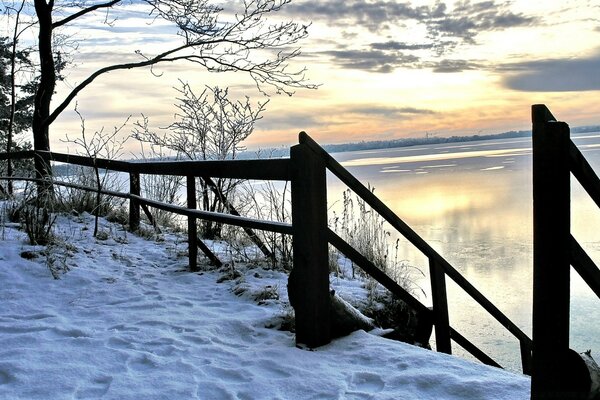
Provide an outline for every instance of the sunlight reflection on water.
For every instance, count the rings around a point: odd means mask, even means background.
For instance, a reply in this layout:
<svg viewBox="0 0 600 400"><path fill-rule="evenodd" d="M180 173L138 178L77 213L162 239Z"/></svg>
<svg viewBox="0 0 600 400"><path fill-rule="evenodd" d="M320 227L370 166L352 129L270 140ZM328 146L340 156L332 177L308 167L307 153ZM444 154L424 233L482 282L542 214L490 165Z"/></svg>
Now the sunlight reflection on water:
<svg viewBox="0 0 600 400"><path fill-rule="evenodd" d="M333 155L362 182L374 186L380 199L393 210L529 336L531 332L532 284L532 221L531 148L529 139L460 143L444 146L420 146L409 151L405 148L397 153L388 148L379 156L372 150L367 158L360 157L366 153L342 153ZM451 322L455 328L503 365L512 370L520 371L519 342L447 278ZM577 275L572 273L571 347L578 351L592 349L593 354L600 354L600 301ZM572 233L598 264L600 257L600 211L574 179L572 185ZM572 135L592 166L600 171L600 135ZM427 273L427 259L405 239L400 244L401 257ZM330 182L329 198L332 202L341 195L344 186L333 178ZM428 295L420 300L430 306L429 280L428 275L418 281ZM441 148L449 153L440 154Z"/></svg>

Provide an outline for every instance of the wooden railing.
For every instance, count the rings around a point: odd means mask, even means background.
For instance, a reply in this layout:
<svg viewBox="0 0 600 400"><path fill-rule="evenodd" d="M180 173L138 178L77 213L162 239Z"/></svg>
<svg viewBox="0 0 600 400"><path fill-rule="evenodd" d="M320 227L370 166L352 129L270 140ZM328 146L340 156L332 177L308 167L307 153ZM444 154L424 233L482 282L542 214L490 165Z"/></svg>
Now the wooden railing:
<svg viewBox="0 0 600 400"><path fill-rule="evenodd" d="M571 265L600 299L600 271L570 232L570 180L571 172L600 208L600 180L580 151L570 138L570 130L566 123L557 121L545 105L534 105L532 109L534 232L533 335L534 342L533 353L531 398L536 400L551 398L569 399L584 398L580 388L581 359L569 348L570 281Z"/></svg>
<svg viewBox="0 0 600 400"><path fill-rule="evenodd" d="M330 243L373 278L416 311L421 322L418 335L428 340L434 325L437 350L451 354L453 341L484 363L495 366L499 365L449 324L448 300L446 290L446 275L450 278L516 338L520 344L523 373L530 373L532 344L531 339L467 280L447 261L369 190L306 134L302 132L299 137L299 144L291 148L289 159L261 160L150 162L132 162L98 159L55 153L43 153L44 158L55 161L128 173L130 185L128 193L101 190L103 194L128 199L130 204L129 217L130 229L136 230L140 222L140 206L151 219L148 207L153 207L188 217L189 252L190 268L196 269L196 247L200 248L214 263L221 263L197 237L196 218L244 227L251 237L255 236L251 230L256 229L293 235L293 266L288 285L289 298L295 310L297 342L314 348L331 341L328 247ZM433 307L429 309L330 229L327 224L327 196L326 173L328 169L385 219L388 223L429 258ZM197 177L202 179L221 178L291 181L292 211L292 224L246 218L233 211L227 214L196 210L195 182ZM187 208L140 197L140 174L178 175L187 177ZM40 154L35 152L12 153L11 158L30 158ZM54 183L95 192L99 190L62 182ZM0 160L8 158L7 154L0 154Z"/></svg>
<svg viewBox="0 0 600 400"><path fill-rule="evenodd" d="M298 148L304 147L306 156L315 158L314 164L323 170L318 174L324 177L326 168L351 189L377 212L394 228L426 256L429 262L433 308L429 309L379 269L326 226L326 221L319 221L320 227L313 227L314 231L322 230L327 232L327 240L342 253L396 296L404 301L421 315L419 316L434 323L436 338L436 347L438 351L450 354L452 350L451 341L453 340L483 363L499 367L500 365L452 327L449 323L448 303L445 276L449 277L516 338L520 344L523 373L530 374L532 342L530 338L468 281L447 261L368 189L305 133L301 133ZM325 194L312 193L313 196L324 198ZM326 201L320 200L321 208L325 207ZM326 262L321 258L320 263Z"/></svg>
<svg viewBox="0 0 600 400"><path fill-rule="evenodd" d="M42 155L46 160L125 173L129 174L129 192L125 193L102 189L92 188L57 180L51 182L56 185L94 192L129 200L129 229L135 231L140 227L140 207L152 222L152 216L147 207L152 207L188 217L189 266L192 271L197 270L197 247L215 264L220 266L222 261L197 237L196 226L196 219L200 219L242 227L248 235L267 257L271 257L272 253L260 239L254 234L253 229L289 234L292 233L290 224L273 221L265 221L242 217L230 204L228 214L200 210L196 209L196 197L195 182L196 178L202 179L215 191L215 186L210 178L252 179L263 180L289 180L290 161L286 159L252 160L148 162L133 162L95 158L49 152L24 151L7 154L0 154L0 160L10 159L27 159ZM185 176L187 180L187 207L178 206L141 197L140 174ZM22 177L0 177L0 179L39 182L39 179Z"/></svg>

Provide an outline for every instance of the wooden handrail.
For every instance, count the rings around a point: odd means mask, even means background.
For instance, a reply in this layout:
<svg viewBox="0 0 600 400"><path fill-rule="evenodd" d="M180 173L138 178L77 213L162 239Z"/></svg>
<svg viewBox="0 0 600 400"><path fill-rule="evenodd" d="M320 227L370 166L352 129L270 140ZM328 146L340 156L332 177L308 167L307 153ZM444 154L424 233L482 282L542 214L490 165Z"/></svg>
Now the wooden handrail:
<svg viewBox="0 0 600 400"><path fill-rule="evenodd" d="M20 152L19 157L24 158L31 157L36 154L47 154L52 161L99 168L122 172L158 175L188 176L189 175L219 178L242 179L271 180L285 181L290 179L290 172L289 159L222 160L194 161L143 161L137 162L105 159L101 158L95 159L83 156L41 151ZM0 159L4 159L0 153Z"/></svg>
<svg viewBox="0 0 600 400"><path fill-rule="evenodd" d="M386 274L378 268L370 261L351 246L332 230L328 228L328 241L350 260L362 269L393 294L408 304L412 308L419 313L430 314L431 310L425 306L417 299Z"/></svg>
<svg viewBox="0 0 600 400"><path fill-rule="evenodd" d="M598 207L600 207L600 180L599 178L589 163L574 143L570 140L569 147L569 164L570 170Z"/></svg>
<svg viewBox="0 0 600 400"><path fill-rule="evenodd" d="M30 158L34 157L35 153L35 151L31 150L28 150L24 151L18 151L7 153L0 153L0 160L15 159L23 159Z"/></svg>
<svg viewBox="0 0 600 400"><path fill-rule="evenodd" d="M464 290L502 325L520 341L531 344L531 339L492 303L471 284L447 261L378 198L365 186L321 147L305 132L300 132L299 137L299 142L305 144L324 159L328 169L384 218L393 227L426 256L438 263L447 275Z"/></svg>
<svg viewBox="0 0 600 400"><path fill-rule="evenodd" d="M600 299L600 270L593 261L579 244L575 238L571 236L570 246L571 264L586 283Z"/></svg>
<svg viewBox="0 0 600 400"><path fill-rule="evenodd" d="M462 347L484 364L500 368L503 368L499 364L486 354L477 347L471 342L453 328L450 328L450 335L453 340Z"/></svg>
<svg viewBox="0 0 600 400"><path fill-rule="evenodd" d="M292 234L292 224L273 221L266 221L233 215L207 211L198 210L194 210L183 207L144 198L136 195L108 190L101 190L71 183L62 181L53 180L51 183L59 186L63 186L102 194L137 201L141 204L145 204L152 207L182 215L218 222L241 227L245 227L285 234ZM17 177L0 177L3 180L17 180L35 182L40 182L44 180L35 178Z"/></svg>
<svg viewBox="0 0 600 400"><path fill-rule="evenodd" d="M536 104L532 106L532 120L533 124L539 124L549 122L553 122L557 121L557 120L545 104Z"/></svg>

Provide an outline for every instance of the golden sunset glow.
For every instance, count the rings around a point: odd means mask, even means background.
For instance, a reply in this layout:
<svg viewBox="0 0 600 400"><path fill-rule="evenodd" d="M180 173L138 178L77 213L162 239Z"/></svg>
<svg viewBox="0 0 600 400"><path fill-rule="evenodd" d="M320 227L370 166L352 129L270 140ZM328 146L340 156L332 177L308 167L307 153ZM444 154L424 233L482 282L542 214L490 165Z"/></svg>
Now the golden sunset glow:
<svg viewBox="0 0 600 400"><path fill-rule="evenodd" d="M559 118L574 126L600 123L600 2L580 0L571 2L547 1L542 5L528 1L445 2L423 1L409 2L357 0L349 1L331 0L323 1L295 0L271 17L273 22L291 20L310 25L308 38L299 43L303 53L291 61L290 69L307 68L306 79L321 86L317 90L297 89L294 96L270 94L270 101L252 136L244 143L250 148L288 146L296 142L298 132L304 130L321 143L337 143L368 140L385 140L407 137L489 134L530 128L530 106L536 103L546 103ZM145 114L155 127L165 127L172 123L179 79L189 82L201 92L205 85L230 87L230 95L241 98L248 95L254 103L266 100L245 73L206 73L199 65L174 63L157 66L152 70L119 71L102 76L77 96L76 100L89 130L110 129L121 124L131 114L130 125ZM141 5L129 4L122 15L114 11L115 21L110 25L103 24L103 17L85 17L79 24L63 31L79 41L65 80L56 88L55 105L77 84L98 68L139 58L135 51L151 54L170 47L179 39L172 26L157 20L149 25L148 16ZM51 128L52 149L63 151L68 146L61 141L65 134L77 135L81 128L72 103ZM135 152L140 145L128 142L127 151Z"/></svg>

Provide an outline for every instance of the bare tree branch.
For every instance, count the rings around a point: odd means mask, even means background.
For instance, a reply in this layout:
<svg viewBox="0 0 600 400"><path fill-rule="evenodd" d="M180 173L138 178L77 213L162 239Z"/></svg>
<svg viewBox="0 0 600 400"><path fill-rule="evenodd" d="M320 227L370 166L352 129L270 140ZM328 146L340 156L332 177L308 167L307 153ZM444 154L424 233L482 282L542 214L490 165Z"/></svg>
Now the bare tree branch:
<svg viewBox="0 0 600 400"><path fill-rule="evenodd" d="M83 9L74 14L67 17L59 21L53 23L52 26L53 29L64 25L84 15L94 11L101 8L109 8L113 6L122 1L123 0L113 0L106 3L97 4L93 6Z"/></svg>
<svg viewBox="0 0 600 400"><path fill-rule="evenodd" d="M50 125L78 94L82 90L102 74L117 70L140 68L166 62L185 61L196 63L211 72L241 71L248 73L261 93L267 94L263 87L271 87L278 93L293 94L292 88L308 88L315 89L317 85L307 83L305 77L305 68L298 71L288 71L289 61L300 54L299 48L287 52L279 51L274 57L257 61L252 56L254 52L279 48L286 48L296 43L307 35L307 26L289 22L266 26L262 18L264 14L278 10L290 0L254 0L245 2L243 12L235 15L234 21L227 23L219 20L218 16L222 8L211 5L206 1L190 0L146 0L153 7L151 12L174 23L179 27L181 36L185 38L185 44L155 56L150 57L138 52L146 60L138 62L113 65L99 69L72 90L63 101L49 116L44 122L45 127ZM180 55L185 49L190 51Z"/></svg>

